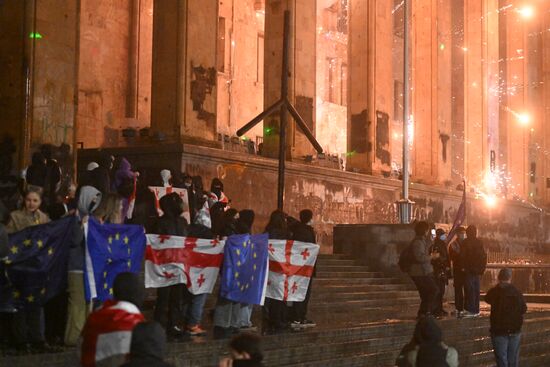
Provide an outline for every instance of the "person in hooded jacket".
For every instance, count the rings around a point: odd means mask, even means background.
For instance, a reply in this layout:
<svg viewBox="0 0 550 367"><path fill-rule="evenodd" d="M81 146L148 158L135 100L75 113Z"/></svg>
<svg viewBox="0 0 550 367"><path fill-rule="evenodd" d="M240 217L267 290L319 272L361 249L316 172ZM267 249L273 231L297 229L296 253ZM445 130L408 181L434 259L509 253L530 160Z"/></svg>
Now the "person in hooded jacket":
<svg viewBox="0 0 550 367"><path fill-rule="evenodd" d="M36 152L32 154L31 165L27 168L25 177L27 185L30 185L40 187L43 191L46 184L47 169L46 158L40 152Z"/></svg>
<svg viewBox="0 0 550 367"><path fill-rule="evenodd" d="M211 188L209 193L208 194L209 201L209 205L212 209L214 203L219 202L224 204L227 205L229 204L229 200L225 194L223 190L224 190L224 186L221 180L217 178L214 178L211 183Z"/></svg>
<svg viewBox="0 0 550 367"><path fill-rule="evenodd" d="M463 243L462 257L464 270L466 276L465 289L465 299L466 297L465 307L466 311L463 313L463 317L478 317L480 314L480 285L481 277L485 271L487 263L487 256L482 241L477 236L477 228L473 225L469 225L466 230L467 239Z"/></svg>
<svg viewBox="0 0 550 367"><path fill-rule="evenodd" d="M219 297L216 306L214 314L214 339L228 338L231 334L241 331L252 331L256 329L251 323L252 305L237 303L221 297ZM255 215L254 211L246 209L239 212L239 217L236 224L236 232L233 234L249 234L251 233Z"/></svg>
<svg viewBox="0 0 550 367"><path fill-rule="evenodd" d="M130 349L130 353L127 359L128 361L121 367L170 367L172 365L164 361L166 355L167 347L166 334L161 325L156 322L141 322L133 328Z"/></svg>
<svg viewBox="0 0 550 367"><path fill-rule="evenodd" d="M160 171L160 186L163 187L172 187L172 176L171 171L167 169L164 169Z"/></svg>
<svg viewBox="0 0 550 367"><path fill-rule="evenodd" d="M406 345L402 349L395 363L396 367L456 367L459 365L458 358L458 353L455 348L447 346L442 339L442 332L435 319L431 316L427 316L420 319L416 326L412 340Z"/></svg>
<svg viewBox="0 0 550 367"><path fill-rule="evenodd" d="M92 171L93 172L91 182L91 186L93 186L97 189L104 195L105 195L111 192L111 171L113 167L113 156L105 154L100 159L98 163L99 166Z"/></svg>
<svg viewBox="0 0 550 367"><path fill-rule="evenodd" d="M309 209L305 209L299 212L300 221L296 221L289 227L292 234L292 239L296 241L311 243L316 243L316 235L312 226L313 222L313 212ZM314 269L304 301L300 302L293 302L289 312L289 318L291 323L291 327L296 328L308 328L317 326L314 322L306 318L308 306L311 293L313 276L316 274L314 266Z"/></svg>
<svg viewBox="0 0 550 367"><path fill-rule="evenodd" d="M157 298L154 313L154 319L166 329L168 336L177 338L182 337L184 333L180 326L181 320L183 313L183 304L188 304L188 299L183 299L188 293L183 284L179 284L165 287L157 288ZM185 219L181 215L183 212L183 201L177 193L172 193L164 196L159 200L160 207L163 212L163 216L158 219L156 233L162 235L169 235L186 237L188 233L188 227Z"/></svg>
<svg viewBox="0 0 550 367"><path fill-rule="evenodd" d="M504 268L499 271L498 277L499 283L488 291L485 297L485 301L491 305L490 326L491 339L493 344L497 367L517 367L519 364L519 355L521 335L521 330L523 323L523 317L527 310L527 306L521 292L515 286L511 284L512 274L512 270L508 268Z"/></svg>
<svg viewBox="0 0 550 367"><path fill-rule="evenodd" d="M67 319L64 338L65 345L70 346L75 346L81 333L90 310L86 303L84 284L85 242L83 228L78 228L80 229L77 233L78 238L73 242L70 248L68 271L68 302ZM100 204L102 196L101 192L92 186L83 186L80 190L78 200L78 214L81 220L82 225L86 223L89 215L91 215Z"/></svg>
<svg viewBox="0 0 550 367"><path fill-rule="evenodd" d="M225 211L222 220L222 224L220 233L214 233L221 238L227 237L237 233L237 222L239 217L239 213L235 208L230 208Z"/></svg>
<svg viewBox="0 0 550 367"><path fill-rule="evenodd" d="M287 329L287 307L286 302L266 297L263 309L263 321L266 326L265 333L272 334L279 333ZM269 235L269 239L284 240L291 239L291 234L287 224L287 214L280 210L275 210L271 215L265 230Z"/></svg>

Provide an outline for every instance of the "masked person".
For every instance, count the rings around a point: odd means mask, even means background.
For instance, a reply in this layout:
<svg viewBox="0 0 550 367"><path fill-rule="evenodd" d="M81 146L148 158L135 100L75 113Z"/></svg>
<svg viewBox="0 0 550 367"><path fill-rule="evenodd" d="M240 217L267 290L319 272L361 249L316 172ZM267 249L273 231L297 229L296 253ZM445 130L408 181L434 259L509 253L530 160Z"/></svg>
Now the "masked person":
<svg viewBox="0 0 550 367"><path fill-rule="evenodd" d="M442 229L436 229L436 237L433 244L429 250L431 254L438 254L439 256L431 261L434 271L434 279L438 288L438 294L434 311L434 316L446 316L447 314L443 307L443 300L446 286L448 283L448 278L447 276L450 269L450 265L448 252L446 242L446 232Z"/></svg>
<svg viewBox="0 0 550 367"><path fill-rule="evenodd" d="M453 282L455 297L455 305L457 317L462 317L464 312L465 292L465 283L466 279L463 265L462 254L463 243L466 238L466 229L463 227L458 227L456 240L451 243L449 247L449 256L452 263Z"/></svg>

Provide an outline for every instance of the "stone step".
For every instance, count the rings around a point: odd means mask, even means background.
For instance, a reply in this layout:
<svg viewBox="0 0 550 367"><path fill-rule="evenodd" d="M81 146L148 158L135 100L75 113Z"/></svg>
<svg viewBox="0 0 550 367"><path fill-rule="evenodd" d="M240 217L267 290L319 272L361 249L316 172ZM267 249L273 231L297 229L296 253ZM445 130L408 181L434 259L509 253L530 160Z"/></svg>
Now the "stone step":
<svg viewBox="0 0 550 367"><path fill-rule="evenodd" d="M378 272L351 271L328 271L325 270L321 271L317 271L316 279L330 279L341 278L345 279L354 278L366 278L364 279L373 278L382 278L386 277L384 273Z"/></svg>
<svg viewBox="0 0 550 367"><path fill-rule="evenodd" d="M367 307L378 307L391 306L396 304L403 305L412 305L416 306L420 303L418 297L411 297L409 298L379 299L346 300L335 299L315 302L310 304L309 308L312 313L323 311L338 312L354 311L358 308Z"/></svg>
<svg viewBox="0 0 550 367"><path fill-rule="evenodd" d="M347 279L339 278L316 278L314 281L317 286L329 286L333 285L338 286L344 286L367 285L404 285L401 279L397 278L351 278Z"/></svg>
<svg viewBox="0 0 550 367"><path fill-rule="evenodd" d="M316 279L313 283L312 295L318 292L340 293L361 292L382 292L387 291L391 292L400 291L408 291L415 290L414 285L402 283L390 284L348 284L339 280L336 283L332 281L331 282L321 281L319 285Z"/></svg>
<svg viewBox="0 0 550 367"><path fill-rule="evenodd" d="M316 266L318 267L327 266L354 266L358 265L355 260L351 259L336 259L328 258L322 259L324 258L318 258L316 262Z"/></svg>
<svg viewBox="0 0 550 367"><path fill-rule="evenodd" d="M354 265L318 265L317 268L317 272L326 272L324 271L331 272L349 272L347 271L354 272L359 272L363 271L366 272L370 271L368 266Z"/></svg>
<svg viewBox="0 0 550 367"><path fill-rule="evenodd" d="M318 256L318 260L335 260L333 259L342 260L353 260L353 259L350 255L344 254L319 254Z"/></svg>
<svg viewBox="0 0 550 367"><path fill-rule="evenodd" d="M367 300L382 299L391 300L399 298L418 297L418 292L414 290L408 291L391 291L369 292L338 292L340 293L331 292L330 289L321 288L323 291L313 291L310 302L322 301L328 299L337 301L352 300Z"/></svg>

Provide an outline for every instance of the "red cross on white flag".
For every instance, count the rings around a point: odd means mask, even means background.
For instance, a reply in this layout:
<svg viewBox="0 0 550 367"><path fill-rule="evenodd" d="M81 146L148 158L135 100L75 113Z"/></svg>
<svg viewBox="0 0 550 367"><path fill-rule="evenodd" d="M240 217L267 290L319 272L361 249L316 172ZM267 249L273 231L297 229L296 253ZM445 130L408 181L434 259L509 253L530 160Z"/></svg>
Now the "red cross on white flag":
<svg viewBox="0 0 550 367"><path fill-rule="evenodd" d="M181 215L188 221L186 222L190 223L190 216L188 194L187 189L177 188L170 186L166 187L154 186L149 186L149 190L155 194L155 203L158 214L162 217L163 213L161 209L160 210L159 200L164 196L173 192L178 194L182 199L184 203L184 211Z"/></svg>
<svg viewBox="0 0 550 367"><path fill-rule="evenodd" d="M269 271L268 284L266 292L266 297L279 300L288 301L300 302L304 300L310 281L319 250L319 246L315 244L295 241L279 240L269 240Z"/></svg>
<svg viewBox="0 0 550 367"><path fill-rule="evenodd" d="M145 258L145 288L155 288L168 286L176 284L186 284L191 294L198 294L211 293L218 275L220 266L223 261L224 241L220 242L221 245L213 246L212 240L173 236L147 234L147 244Z"/></svg>

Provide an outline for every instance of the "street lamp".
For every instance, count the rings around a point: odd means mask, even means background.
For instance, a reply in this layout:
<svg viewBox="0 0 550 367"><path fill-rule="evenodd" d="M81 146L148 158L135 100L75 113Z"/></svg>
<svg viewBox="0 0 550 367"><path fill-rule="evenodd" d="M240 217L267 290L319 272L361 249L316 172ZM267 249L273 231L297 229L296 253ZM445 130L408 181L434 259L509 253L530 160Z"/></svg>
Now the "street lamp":
<svg viewBox="0 0 550 367"><path fill-rule="evenodd" d="M517 11L523 18L528 19L532 18L534 15L535 11L532 5L526 5L522 7L517 9Z"/></svg>
<svg viewBox="0 0 550 367"><path fill-rule="evenodd" d="M403 60L403 128L403 155L402 178L402 199L397 202L398 210L398 215L400 223L405 224L409 224L412 219L412 207L414 203L409 198L409 97L409 77L408 73L409 57L408 50L409 36L408 21L409 15L408 8L408 0L404 0L403 3L404 40L403 53L404 53Z"/></svg>
<svg viewBox="0 0 550 367"><path fill-rule="evenodd" d="M531 119L528 113L522 113L517 115L518 122L523 125L528 125Z"/></svg>

